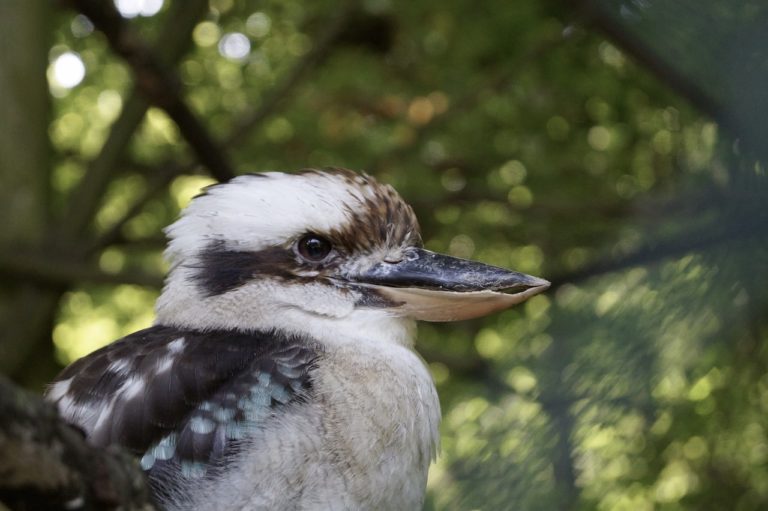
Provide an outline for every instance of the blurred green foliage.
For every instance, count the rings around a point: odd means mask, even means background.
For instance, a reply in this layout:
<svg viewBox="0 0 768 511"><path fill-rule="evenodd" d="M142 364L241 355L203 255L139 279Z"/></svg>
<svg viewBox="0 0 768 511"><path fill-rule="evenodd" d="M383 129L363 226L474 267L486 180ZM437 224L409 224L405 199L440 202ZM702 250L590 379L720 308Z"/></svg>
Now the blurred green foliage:
<svg viewBox="0 0 768 511"><path fill-rule="evenodd" d="M252 129L242 129L242 120L275 100L273 95L319 43L344 6L328 0L211 0L209 13L194 27L191 49L177 65L186 99L230 156L238 173L334 165L364 170L395 186L417 210L427 247L558 280L551 293L489 318L456 325L422 324L419 345L438 383L444 416L442 454L430 473L428 509L540 510L563 509L639 510L718 509L768 509L768 352L766 348L766 249L764 239L730 235L757 218L766 184L764 167L732 149L717 127L605 39L571 22L571 13L558 3L448 0L440 2L369 0L353 7L345 28L327 47L320 63L302 75L296 88ZM111 244L94 259L103 272L116 275L135 269L162 274L162 230L210 177L192 164L168 186L157 187L153 175L193 160L176 126L160 108L150 109L117 168L88 234L97 238L142 200ZM63 87L52 66L49 71L53 113L48 133L56 155L51 178L54 215L66 209L90 162L99 152L132 87L133 74L83 16L59 10L49 59L75 51L86 67L84 80L74 87ZM62 365L150 322L157 288L82 284L64 295L52 335ZM173 28L167 4L158 14L130 20L148 41ZM243 34L250 45L239 58L240 47L223 47L231 34Z"/></svg>

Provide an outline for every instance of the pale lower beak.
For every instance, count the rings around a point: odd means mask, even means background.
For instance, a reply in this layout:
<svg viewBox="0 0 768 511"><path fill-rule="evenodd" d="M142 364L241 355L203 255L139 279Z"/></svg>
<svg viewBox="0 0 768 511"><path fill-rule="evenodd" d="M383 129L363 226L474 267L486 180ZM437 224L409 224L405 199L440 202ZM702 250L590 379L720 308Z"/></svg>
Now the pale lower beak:
<svg viewBox="0 0 768 511"><path fill-rule="evenodd" d="M376 293L392 304L390 308L395 313L427 321L454 321L474 318L511 307L547 289L551 284L546 280L510 270L416 248L406 250L402 260L395 262L381 262L361 275L349 279Z"/></svg>

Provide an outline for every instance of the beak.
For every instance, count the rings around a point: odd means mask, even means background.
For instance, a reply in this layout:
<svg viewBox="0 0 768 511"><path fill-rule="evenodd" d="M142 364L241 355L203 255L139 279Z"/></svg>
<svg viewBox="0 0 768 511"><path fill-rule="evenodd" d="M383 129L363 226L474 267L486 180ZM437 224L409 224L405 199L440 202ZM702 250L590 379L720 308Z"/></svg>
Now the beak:
<svg viewBox="0 0 768 511"><path fill-rule="evenodd" d="M402 260L394 262L380 262L362 274L351 279L357 284L370 289L392 304L393 311L416 319L430 321L454 321L474 318L511 307L547 289L551 285L548 281L518 272L416 248L411 248L406 251Z"/></svg>

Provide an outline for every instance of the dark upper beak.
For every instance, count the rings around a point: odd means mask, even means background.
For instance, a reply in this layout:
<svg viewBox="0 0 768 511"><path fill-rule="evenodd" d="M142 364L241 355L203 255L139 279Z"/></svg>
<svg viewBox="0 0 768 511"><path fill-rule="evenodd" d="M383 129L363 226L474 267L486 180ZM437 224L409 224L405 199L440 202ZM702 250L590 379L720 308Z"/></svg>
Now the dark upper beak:
<svg viewBox="0 0 768 511"><path fill-rule="evenodd" d="M548 281L522 273L485 264L436 253L418 248L410 248L405 251L401 260L393 262L380 262L360 275L355 276L349 279L374 289L380 294L397 304L394 308L409 316L430 321L447 321L472 318L509 307L545 290L551 285Z"/></svg>
<svg viewBox="0 0 768 511"><path fill-rule="evenodd" d="M527 289L551 285L548 281L515 271L433 252L423 249L414 248L407 251L402 260L395 262L383 262L375 266L358 278L363 282L391 287L414 287L425 289L462 292L488 290L497 291L501 290L522 291Z"/></svg>

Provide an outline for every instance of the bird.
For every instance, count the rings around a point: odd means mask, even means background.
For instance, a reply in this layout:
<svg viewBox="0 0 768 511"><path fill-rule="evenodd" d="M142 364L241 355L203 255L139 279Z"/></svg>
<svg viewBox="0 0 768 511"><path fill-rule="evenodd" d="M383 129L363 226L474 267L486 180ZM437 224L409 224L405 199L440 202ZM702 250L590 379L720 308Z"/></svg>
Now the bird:
<svg viewBox="0 0 768 511"><path fill-rule="evenodd" d="M417 320L445 322L475 318L513 306L547 289L549 282L535 276L425 250L414 211L393 188L366 174L340 168L244 174L204 189L166 230L169 270L156 306L156 320L151 327L126 336L72 363L47 387L46 399L54 403L63 419L83 431L88 442L96 446L119 445L136 455L147 476L155 504L166 510L419 510L424 504L428 470L439 449L440 404L432 376L414 347Z"/></svg>

